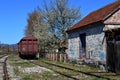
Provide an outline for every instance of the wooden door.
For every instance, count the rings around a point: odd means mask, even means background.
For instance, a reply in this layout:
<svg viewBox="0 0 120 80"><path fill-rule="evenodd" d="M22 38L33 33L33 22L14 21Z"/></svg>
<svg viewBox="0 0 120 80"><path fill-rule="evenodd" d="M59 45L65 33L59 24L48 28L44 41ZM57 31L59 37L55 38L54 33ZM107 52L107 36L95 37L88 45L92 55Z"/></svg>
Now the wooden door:
<svg viewBox="0 0 120 80"><path fill-rule="evenodd" d="M115 57L116 53L115 50L114 46L115 48L114 41L108 41L107 44L107 67L108 71L116 72L115 71L115 60L116 62Z"/></svg>

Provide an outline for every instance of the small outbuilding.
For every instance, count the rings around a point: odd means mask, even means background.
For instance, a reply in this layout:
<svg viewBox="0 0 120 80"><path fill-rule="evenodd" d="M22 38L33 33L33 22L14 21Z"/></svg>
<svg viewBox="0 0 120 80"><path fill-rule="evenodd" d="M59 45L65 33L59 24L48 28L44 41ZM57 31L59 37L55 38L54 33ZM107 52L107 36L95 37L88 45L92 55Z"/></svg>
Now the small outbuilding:
<svg viewBox="0 0 120 80"><path fill-rule="evenodd" d="M67 30L68 36L68 44L69 42L68 49L68 55L69 59L75 60L84 58L85 59L89 59L94 61L98 61L107 65L107 68L112 71L118 71L120 72L120 37L120 1L116 1L116 2L110 4L95 11L91 13L84 18L76 24L69 29Z"/></svg>

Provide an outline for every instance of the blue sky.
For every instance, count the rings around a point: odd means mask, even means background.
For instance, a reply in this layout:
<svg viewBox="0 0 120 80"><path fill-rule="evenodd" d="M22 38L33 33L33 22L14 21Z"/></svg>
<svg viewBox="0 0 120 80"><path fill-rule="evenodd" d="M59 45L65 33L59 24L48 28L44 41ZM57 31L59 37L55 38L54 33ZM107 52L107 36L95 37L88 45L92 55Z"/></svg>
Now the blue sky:
<svg viewBox="0 0 120 80"><path fill-rule="evenodd" d="M36 7L37 9L37 6L43 7L41 5L42 0L0 0L0 41L1 43L12 44L18 43L19 40L23 37L24 37L24 30L27 25L27 23L28 13L32 12ZM69 4L75 6L75 7L79 7L81 8L82 18L84 17L91 12L104 6L115 1L116 0L70 0ZM50 0L45 0L48 1Z"/></svg>

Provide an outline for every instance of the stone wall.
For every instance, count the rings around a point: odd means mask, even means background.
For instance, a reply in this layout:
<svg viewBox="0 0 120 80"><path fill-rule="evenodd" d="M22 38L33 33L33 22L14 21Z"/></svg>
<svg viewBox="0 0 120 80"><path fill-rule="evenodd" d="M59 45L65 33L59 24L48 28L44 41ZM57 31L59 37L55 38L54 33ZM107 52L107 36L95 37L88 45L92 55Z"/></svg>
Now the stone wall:
<svg viewBox="0 0 120 80"><path fill-rule="evenodd" d="M68 47L68 57L71 59L75 59L79 58L79 40L80 42L79 38L79 34L76 32L74 33L70 33L69 35L68 44L69 42Z"/></svg>
<svg viewBox="0 0 120 80"><path fill-rule="evenodd" d="M68 50L69 48L68 55L70 59L77 59L80 57L81 57L82 53L81 52L81 41L79 35L85 33L86 35L86 58L89 58L99 60L105 61L106 55L106 47L105 36L103 32L104 25L103 25L99 23L98 24L92 25L89 26L83 29L77 30L73 32L68 33L69 38L68 42L69 42Z"/></svg>

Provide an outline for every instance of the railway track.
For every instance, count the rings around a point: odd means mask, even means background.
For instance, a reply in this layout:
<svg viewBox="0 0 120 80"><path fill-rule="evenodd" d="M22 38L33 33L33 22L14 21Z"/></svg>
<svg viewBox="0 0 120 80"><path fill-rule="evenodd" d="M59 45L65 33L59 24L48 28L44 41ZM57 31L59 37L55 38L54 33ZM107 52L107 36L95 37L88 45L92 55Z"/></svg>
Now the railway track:
<svg viewBox="0 0 120 80"><path fill-rule="evenodd" d="M63 73L54 69L55 68L49 67L51 66L48 67L49 64L47 64L47 66L35 63L36 62L30 61L29 62L38 66L47 68L55 72L56 73L60 74L60 75L68 78L74 80L81 80L68 74ZM63 69L62 67L61 69Z"/></svg>
<svg viewBox="0 0 120 80"><path fill-rule="evenodd" d="M108 80L112 80L109 78L105 77L101 75L103 73L96 74L98 73L93 74L95 73L86 72L74 69L67 67L56 64L44 61L41 61L47 64L59 67L66 69L71 70L75 72L78 72L89 76L93 76L99 78L105 79ZM111 73L114 75L116 74Z"/></svg>
<svg viewBox="0 0 120 80"><path fill-rule="evenodd" d="M0 57L0 80L9 80L8 74L7 71L7 67L6 63L8 55L6 54L1 56Z"/></svg>
<svg viewBox="0 0 120 80"><path fill-rule="evenodd" d="M34 61L29 61L32 62L34 64L39 66L45 67L50 69L53 70L55 72L61 75L74 80L82 80L80 78L73 77L72 75L69 75L69 72L64 74L64 73L60 72L54 69L54 67L57 67L63 69L69 70L77 73L84 74L84 75L91 76L91 77L97 77L97 78L105 79L105 80L116 80L115 78L106 77L106 76L116 76L116 74L115 73L107 73L107 72L85 72L85 71L81 71L81 70L73 69L73 68L66 67L58 64L52 63L46 61L40 61L45 64L44 65L43 64L42 65L35 62ZM117 80L118 80L118 79Z"/></svg>

